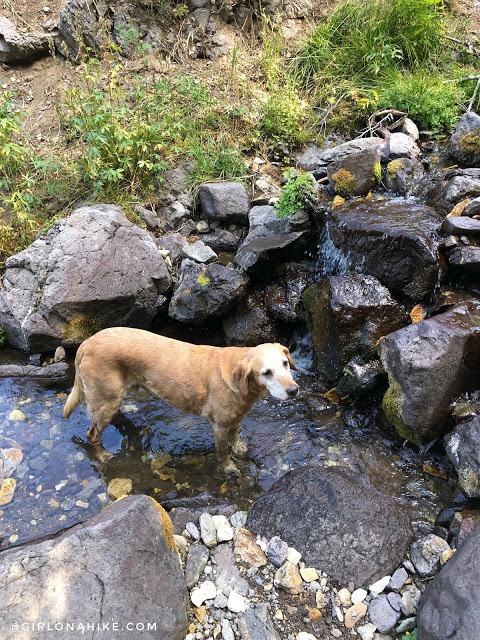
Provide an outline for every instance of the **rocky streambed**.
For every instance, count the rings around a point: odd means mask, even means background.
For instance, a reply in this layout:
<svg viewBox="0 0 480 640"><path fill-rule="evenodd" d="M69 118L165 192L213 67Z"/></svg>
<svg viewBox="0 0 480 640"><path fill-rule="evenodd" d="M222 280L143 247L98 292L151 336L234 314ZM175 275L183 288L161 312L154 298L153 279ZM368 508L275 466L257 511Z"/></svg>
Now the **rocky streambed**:
<svg viewBox="0 0 480 640"><path fill-rule="evenodd" d="M474 600L476 577L463 563L477 563L475 540L480 474L476 445L480 419L478 376L480 293L478 281L480 242L480 155L470 143L480 128L480 116L466 113L442 157L431 144L417 144L411 132L345 142L331 148L310 147L296 162L316 178L315 193L293 217L277 217L268 180L255 185L255 200L240 183L203 184L195 201L188 190L188 166L169 171L155 210L137 209L147 229L131 223L117 206L105 205L78 208L24 251L8 259L0 294L0 321L9 345L19 350L0 369L0 522L3 550L0 559L8 567L5 589L39 543L49 558L60 545L88 535L89 527L122 518L137 506L133 496L100 510L125 494L146 494L165 506L174 525L161 516L158 536L178 535L169 548L178 548L190 591L189 607L168 632L173 639L190 632L190 640L267 637L306 640L357 635L365 639L399 636L418 626L418 639L444 639L446 632L471 640L480 628ZM68 423L60 416L69 385L68 368L58 348L72 349L100 328L119 324L151 329L194 342L244 345L277 340L289 345L298 366L302 395L296 402L260 401L241 427L249 447L238 479L221 476L215 465L212 434L203 421L166 407L143 391L132 392L105 434L105 446L113 452L112 460L99 464L84 439L89 417L81 410ZM50 544L31 542L17 550L8 547L73 526ZM222 574L226 567L243 581L239 590ZM25 583L36 593L33 575L26 569ZM291 554L273 562L277 547ZM441 160L457 162L459 166L443 170ZM86 558L81 572L95 572ZM165 587L153 577L152 590Z"/></svg>

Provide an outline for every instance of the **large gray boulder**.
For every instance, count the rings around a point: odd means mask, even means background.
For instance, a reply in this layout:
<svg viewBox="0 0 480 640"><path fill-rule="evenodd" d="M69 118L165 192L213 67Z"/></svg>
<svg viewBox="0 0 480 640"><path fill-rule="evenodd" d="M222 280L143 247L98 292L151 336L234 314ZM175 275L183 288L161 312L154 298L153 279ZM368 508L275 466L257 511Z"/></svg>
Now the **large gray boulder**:
<svg viewBox="0 0 480 640"><path fill-rule="evenodd" d="M444 423L450 411L450 404L456 396L478 382L480 355L480 303L465 302L443 313L393 332L378 344L380 357L389 377L389 387L384 397L383 406L388 419L393 423L402 436L418 444L427 442L444 433Z"/></svg>
<svg viewBox="0 0 480 640"><path fill-rule="evenodd" d="M480 415L471 419L459 423L454 430L445 437L445 448L448 455L457 472L460 486L463 492L470 498L480 498L480 453L478 445L480 441Z"/></svg>
<svg viewBox="0 0 480 640"><path fill-rule="evenodd" d="M261 295L257 292L252 292L242 300L242 302L232 314L224 318L223 323L223 328L225 333L227 345L242 346L253 346L267 342L278 342L279 338L274 321L268 312L263 302Z"/></svg>
<svg viewBox="0 0 480 640"><path fill-rule="evenodd" d="M91 51L98 52L108 46L111 27L111 20L109 16L109 9L106 3L97 3L92 0L68 0L60 14L58 29L59 34L55 39L56 48L62 56L75 61L87 48Z"/></svg>
<svg viewBox="0 0 480 640"><path fill-rule="evenodd" d="M350 273L322 280L312 285L304 292L302 297L307 316L307 321L311 330L315 361L320 378L334 384L341 376L347 362L358 355L366 362L376 356L376 343L382 337L398 329L407 323L407 315L400 305L393 299L389 291L373 276Z"/></svg>
<svg viewBox="0 0 480 640"><path fill-rule="evenodd" d="M22 61L48 54L51 37L47 33L24 32L19 30L15 24L14 24L4 16L0 16L0 62Z"/></svg>
<svg viewBox="0 0 480 640"><path fill-rule="evenodd" d="M115 205L98 205L78 209L65 219L57 221L47 234L34 242L26 249L8 259L0 296L0 323L3 327L7 341L11 346L32 352L52 351L59 345L74 346L99 329L111 326L124 325L148 329L156 312L159 299L170 287L170 276L163 257L147 232L127 220L122 210Z"/></svg>
<svg viewBox="0 0 480 640"><path fill-rule="evenodd" d="M303 246L310 228L309 216L302 210L289 217L278 218L274 208L270 206L260 206L252 208L249 214L250 227L248 234L238 249L235 258L235 264L246 272L250 273L274 259L277 260L287 254L292 258L292 252Z"/></svg>
<svg viewBox="0 0 480 640"><path fill-rule="evenodd" d="M454 159L459 164L463 166L470 167L480 166L480 116L475 113L470 111L462 116L456 125L455 130L450 139L444 155Z"/></svg>
<svg viewBox="0 0 480 640"><path fill-rule="evenodd" d="M309 466L296 469L287 473L254 503L248 514L246 528L258 535L264 535L269 539L276 535L302 553L306 566L321 567L337 584L344 585L351 579L357 587L368 585L393 571L401 562L413 536L407 513L389 497L363 482L361 477L339 467L325 468L318 466Z"/></svg>
<svg viewBox="0 0 480 640"><path fill-rule="evenodd" d="M429 584L422 596L417 614L417 634L418 640L444 640L448 639L463 640L472 640L479 637L480 621L480 609L478 605L478 595L480 588L480 526L477 526L459 547L454 555L442 568L438 574Z"/></svg>
<svg viewBox="0 0 480 640"><path fill-rule="evenodd" d="M179 272L179 280L170 302L168 313L170 317L184 323L198 324L210 318L224 315L231 309L235 302L245 291L249 279L240 272L216 263L205 265L200 264L189 259L184 259L181 264Z"/></svg>
<svg viewBox="0 0 480 640"><path fill-rule="evenodd" d="M142 623L141 638L153 639L183 640L188 625L185 600L188 595L174 542L172 526L167 514L153 499L144 495L123 498L82 525L76 526L57 537L0 553L0 586L2 594L0 605L0 628L5 639L26 639L46 640L52 637L52 632L35 626L34 630L10 632L11 626L20 622L43 623L56 629L59 637L73 637L73 631L68 631L67 622L77 631L89 625L88 637L94 640L117 638L131 638L138 632L135 625Z"/></svg>
<svg viewBox="0 0 480 640"><path fill-rule="evenodd" d="M302 154L296 158L299 167L306 170L315 170L321 167L326 167L331 163L343 162L349 156L358 152L368 150L380 151L380 153L384 153L387 149L387 145L385 139L375 138L359 138L351 140L330 148L320 148L312 145Z"/></svg>
<svg viewBox="0 0 480 640"><path fill-rule="evenodd" d="M449 213L456 204L468 198L475 198L480 196L480 168L467 168L465 169L453 169L443 172L441 180L434 180L434 184L429 187L425 194L425 201L431 206L441 213Z"/></svg>
<svg viewBox="0 0 480 640"><path fill-rule="evenodd" d="M423 300L431 295L437 282L441 264L441 260L437 248L438 243L437 228L442 219L433 210L421 205L392 200L376 202L357 201L350 204L337 207L332 210L328 223L329 234L334 244L345 256L348 263L358 271L374 276L394 294L401 294L415 301Z"/></svg>
<svg viewBox="0 0 480 640"><path fill-rule="evenodd" d="M248 220L248 214L250 207L250 199L248 193L243 185L238 182L220 182L218 183L204 183L200 185L198 193L201 206L204 214L208 219L232 222L238 222L246 224Z"/></svg>

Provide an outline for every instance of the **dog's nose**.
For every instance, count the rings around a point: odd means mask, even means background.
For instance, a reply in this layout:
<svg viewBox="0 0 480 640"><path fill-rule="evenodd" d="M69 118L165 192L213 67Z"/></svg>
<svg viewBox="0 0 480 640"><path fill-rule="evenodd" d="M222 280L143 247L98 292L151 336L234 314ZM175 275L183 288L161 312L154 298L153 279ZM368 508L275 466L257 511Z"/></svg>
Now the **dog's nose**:
<svg viewBox="0 0 480 640"><path fill-rule="evenodd" d="M298 385L292 385L286 389L286 394L287 392L288 396L293 398L294 397L298 394Z"/></svg>

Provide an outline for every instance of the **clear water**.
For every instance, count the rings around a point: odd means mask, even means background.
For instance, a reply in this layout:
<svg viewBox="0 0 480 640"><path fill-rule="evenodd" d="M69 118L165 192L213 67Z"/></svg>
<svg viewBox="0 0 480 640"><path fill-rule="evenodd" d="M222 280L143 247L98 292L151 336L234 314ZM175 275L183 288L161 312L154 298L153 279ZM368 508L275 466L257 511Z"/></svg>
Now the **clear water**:
<svg viewBox="0 0 480 640"><path fill-rule="evenodd" d="M83 520L97 513L108 503L107 484L114 477L132 478L134 493L146 493L162 500L209 491L216 499L226 499L245 509L282 474L301 465L340 465L356 471L407 507L418 531L434 520L439 510L449 502L453 486L448 480L432 474L432 469L444 473L442 458L429 451L424 461L419 452L395 438L378 411L379 400L368 399L360 406L338 406L326 400L310 367L308 345L303 344L293 355L301 370L296 377L303 391L299 400L282 402L271 398L259 402L244 420L242 431L248 443L248 455L237 463L242 473L239 478L227 478L216 470L212 430L202 419L169 407L142 390L129 394L115 423L104 432L104 446L115 455L106 463L100 464L92 455L84 437L91 422L84 406L78 407L68 422L61 414L68 391L48 390L34 383L10 379L0 380L0 452L11 449L20 450L23 457L0 467L0 479L9 476L16 478L17 484L13 500L0 508L0 535L5 545L48 534ZM152 473L152 462L165 454L172 457L160 470L160 478ZM19 409L26 418L13 420L10 412Z"/></svg>

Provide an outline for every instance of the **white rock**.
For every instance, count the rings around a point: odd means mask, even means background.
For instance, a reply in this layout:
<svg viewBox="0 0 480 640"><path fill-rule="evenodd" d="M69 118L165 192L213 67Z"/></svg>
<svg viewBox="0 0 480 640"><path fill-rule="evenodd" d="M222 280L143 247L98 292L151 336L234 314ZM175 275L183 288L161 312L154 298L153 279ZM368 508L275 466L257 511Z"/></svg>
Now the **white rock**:
<svg viewBox="0 0 480 640"><path fill-rule="evenodd" d="M236 613L240 613L244 612L248 608L248 604L243 596L234 590L232 590L228 596L227 607L231 612Z"/></svg>
<svg viewBox="0 0 480 640"><path fill-rule="evenodd" d="M22 411L18 409L14 409L8 414L7 419L7 420L12 421L21 421L25 422L27 419L25 415Z"/></svg>
<svg viewBox="0 0 480 640"><path fill-rule="evenodd" d="M177 547L178 551L182 551L186 550L187 546L187 542L185 538L183 536L179 535L174 535L174 540Z"/></svg>
<svg viewBox="0 0 480 640"><path fill-rule="evenodd" d="M352 593L351 598L352 604L357 604L363 602L367 595L367 591L364 589L361 588L357 589Z"/></svg>
<svg viewBox="0 0 480 640"><path fill-rule="evenodd" d="M200 530L202 539L204 543L207 547L211 548L215 547L217 542L215 526L212 516L207 513L205 513L200 516Z"/></svg>
<svg viewBox="0 0 480 640"><path fill-rule="evenodd" d="M223 619L221 622L222 636L222 640L234 640L234 634L231 625L230 621L227 619Z"/></svg>
<svg viewBox="0 0 480 640"><path fill-rule="evenodd" d="M381 593L382 593L388 584L390 580L391 576L389 575L387 576L386 576L369 586L369 590L371 594L375 597L376 597Z"/></svg>
<svg viewBox="0 0 480 640"><path fill-rule="evenodd" d="M370 623L368 623L364 625L357 628L357 632L359 636L360 636L362 640L373 640L375 635L376 627L376 626Z"/></svg>
<svg viewBox="0 0 480 640"><path fill-rule="evenodd" d="M210 581L206 580L197 588L192 591L190 597L192 602L194 606L199 607L207 600L213 599L216 597L217 591L214 583Z"/></svg>
<svg viewBox="0 0 480 640"><path fill-rule="evenodd" d="M288 550L287 556L287 560L293 563L294 564L298 564L302 556L302 554L292 547L289 547Z"/></svg>
<svg viewBox="0 0 480 640"><path fill-rule="evenodd" d="M317 640L317 638L313 635L309 633L305 632L301 632L297 635L296 640Z"/></svg>
<svg viewBox="0 0 480 640"><path fill-rule="evenodd" d="M185 528L186 530L193 539L198 540L200 539L200 534L196 525L192 522L187 522Z"/></svg>
<svg viewBox="0 0 480 640"><path fill-rule="evenodd" d="M194 640L195 637L193 633L190 633L185 636L185 640Z"/></svg>
<svg viewBox="0 0 480 640"><path fill-rule="evenodd" d="M233 539L233 530L230 524L227 519L224 515L214 515L213 518L215 528L217 537L217 542L219 543Z"/></svg>

